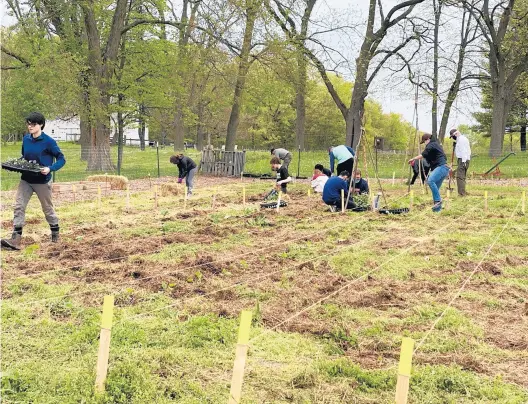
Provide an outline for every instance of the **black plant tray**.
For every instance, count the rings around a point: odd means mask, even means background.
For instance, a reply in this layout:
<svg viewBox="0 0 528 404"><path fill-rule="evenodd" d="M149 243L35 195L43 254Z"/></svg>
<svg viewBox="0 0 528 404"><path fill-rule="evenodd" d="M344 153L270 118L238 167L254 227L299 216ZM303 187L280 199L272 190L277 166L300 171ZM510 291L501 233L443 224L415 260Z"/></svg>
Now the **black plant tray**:
<svg viewBox="0 0 528 404"><path fill-rule="evenodd" d="M400 214L407 213L409 212L409 208L402 208L398 209L380 209L378 212L381 214Z"/></svg>
<svg viewBox="0 0 528 404"><path fill-rule="evenodd" d="M277 208L277 202L275 201L275 202L260 203L261 208ZM280 207L284 207L288 206L287 202L286 202L282 200L280 202Z"/></svg>
<svg viewBox="0 0 528 404"><path fill-rule="evenodd" d="M2 163L1 165L2 169L4 169L10 171L23 173L26 172L36 173L40 173L40 168L25 168L18 166L13 165L9 163Z"/></svg>

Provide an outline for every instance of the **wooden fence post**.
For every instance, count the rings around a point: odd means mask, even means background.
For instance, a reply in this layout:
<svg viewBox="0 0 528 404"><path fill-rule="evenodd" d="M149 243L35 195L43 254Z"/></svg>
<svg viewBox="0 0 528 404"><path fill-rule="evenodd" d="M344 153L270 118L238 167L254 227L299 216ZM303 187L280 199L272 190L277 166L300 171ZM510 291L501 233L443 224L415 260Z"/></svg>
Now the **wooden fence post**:
<svg viewBox="0 0 528 404"><path fill-rule="evenodd" d="M398 372L398 375L396 389L396 399L395 397L396 404L406 404L408 399L409 386L409 382L411 373L412 363L412 359L414 344L414 340L410 338L403 338L402 342Z"/></svg>
<svg viewBox="0 0 528 404"><path fill-rule="evenodd" d="M252 311L242 311L239 329L233 372L231 383L230 394L228 402L230 404L236 404L240 403L245 365L248 349L249 336L252 316Z"/></svg>
<svg viewBox="0 0 528 404"><path fill-rule="evenodd" d="M98 393L104 392L106 379L107 375L110 347L111 333L114 302L114 296L109 295L104 297L103 310L101 323L100 340L96 370L96 375L95 388Z"/></svg>

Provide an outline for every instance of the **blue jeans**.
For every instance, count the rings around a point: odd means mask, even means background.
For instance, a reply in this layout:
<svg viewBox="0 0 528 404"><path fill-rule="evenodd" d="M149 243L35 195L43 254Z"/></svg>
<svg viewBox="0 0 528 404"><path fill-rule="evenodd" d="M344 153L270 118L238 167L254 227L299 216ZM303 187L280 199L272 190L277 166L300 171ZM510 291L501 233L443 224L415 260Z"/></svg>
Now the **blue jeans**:
<svg viewBox="0 0 528 404"><path fill-rule="evenodd" d="M449 168L446 164L441 166L439 166L432 171L430 173L428 177L427 183L431 190L434 202L438 202L441 201L440 191L439 190L441 186L444 179L448 176L449 172Z"/></svg>

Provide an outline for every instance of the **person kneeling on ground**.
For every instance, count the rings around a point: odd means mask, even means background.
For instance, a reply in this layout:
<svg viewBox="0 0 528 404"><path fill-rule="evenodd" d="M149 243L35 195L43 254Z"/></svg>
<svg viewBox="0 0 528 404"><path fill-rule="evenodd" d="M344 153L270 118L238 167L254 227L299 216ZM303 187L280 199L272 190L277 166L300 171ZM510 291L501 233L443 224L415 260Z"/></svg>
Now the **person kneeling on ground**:
<svg viewBox="0 0 528 404"><path fill-rule="evenodd" d="M282 165L279 158L275 156L270 161L271 169L277 172L277 177L276 185L277 189L281 188L280 189L283 194L287 194L287 183L291 182L292 180L291 176L289 175L288 170L286 166Z"/></svg>
<svg viewBox="0 0 528 404"><path fill-rule="evenodd" d="M335 176L328 179L324 187L323 192L322 198L325 204L329 205L332 212L335 212L339 209L341 209L342 203L342 190L343 192L344 203L346 204L346 201L348 193L348 184L349 172L345 170L340 173L339 176ZM344 207L347 209L354 209L355 205L352 198L350 198L347 205Z"/></svg>
<svg viewBox="0 0 528 404"><path fill-rule="evenodd" d="M314 190L314 192L318 193L322 193L325 185L329 177L331 177L331 172L327 169L326 169L320 164L316 164L314 168L313 176L311 182L311 186Z"/></svg>
<svg viewBox="0 0 528 404"><path fill-rule="evenodd" d="M367 194L369 193L369 189L368 182L364 179L361 176L361 172L360 170L356 170L354 177L354 184L353 193L356 194Z"/></svg>
<svg viewBox="0 0 528 404"><path fill-rule="evenodd" d="M187 196L191 197L194 183L194 177L198 170L196 163L189 157L185 157L181 152L180 154L171 156L169 161L173 164L177 165L179 170L179 174L178 183L182 183L184 177L186 180L187 192Z"/></svg>

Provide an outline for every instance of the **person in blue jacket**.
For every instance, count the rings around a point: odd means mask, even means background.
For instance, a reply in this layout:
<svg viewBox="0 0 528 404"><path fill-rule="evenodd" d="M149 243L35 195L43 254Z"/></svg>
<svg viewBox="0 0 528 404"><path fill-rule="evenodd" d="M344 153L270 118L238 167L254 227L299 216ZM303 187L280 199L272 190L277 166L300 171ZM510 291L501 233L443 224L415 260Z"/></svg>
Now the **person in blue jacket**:
<svg viewBox="0 0 528 404"><path fill-rule="evenodd" d="M23 228L25 224L25 212L31 196L36 193L51 231L51 242L59 242L59 220L54 209L52 198L52 172L61 169L65 164L65 158L55 140L43 132L45 125L45 118L40 112L34 112L29 114L26 120L28 132L24 137L22 143L22 157L28 161L34 161L39 165L43 166L39 173L27 172L22 173L16 196L13 224L14 228L11 239L1 239L2 246L17 250L21 249L21 240Z"/></svg>
<svg viewBox="0 0 528 404"><path fill-rule="evenodd" d="M341 209L341 204L342 190L345 203L348 195L348 191L349 183L348 185L349 172L345 170L340 173L339 176L333 176L328 179L325 184L323 190L322 198L325 204L329 205L331 210L335 212L339 209ZM347 205L344 207L347 209L354 209L356 205L353 201L353 198L350 198Z"/></svg>
<svg viewBox="0 0 528 404"><path fill-rule="evenodd" d="M330 170L333 174L335 161L337 160L337 173L341 173L343 171L348 171L350 174L353 170L355 152L351 147L343 145L339 145L341 146L329 147Z"/></svg>

